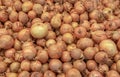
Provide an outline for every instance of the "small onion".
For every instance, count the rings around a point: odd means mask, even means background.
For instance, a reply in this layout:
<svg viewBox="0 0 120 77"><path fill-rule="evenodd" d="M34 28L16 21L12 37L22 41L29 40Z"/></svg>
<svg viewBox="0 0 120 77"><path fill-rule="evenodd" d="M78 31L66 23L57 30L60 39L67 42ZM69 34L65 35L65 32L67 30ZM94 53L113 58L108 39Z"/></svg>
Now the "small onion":
<svg viewBox="0 0 120 77"><path fill-rule="evenodd" d="M103 77L103 76L100 72L96 71L91 71L88 77Z"/></svg>
<svg viewBox="0 0 120 77"><path fill-rule="evenodd" d="M49 46L48 50L48 54L50 58L60 58L62 54L62 50L57 46L59 45L54 44L50 46Z"/></svg>
<svg viewBox="0 0 120 77"><path fill-rule="evenodd" d="M43 74L40 72L32 72L31 75L31 77L43 77Z"/></svg>
<svg viewBox="0 0 120 77"><path fill-rule="evenodd" d="M76 48L70 51L70 53L71 57L74 59L79 59L83 57L83 54L81 49Z"/></svg>
<svg viewBox="0 0 120 77"><path fill-rule="evenodd" d="M64 41L69 44L70 44L74 42L74 38L72 34L70 33L67 33L63 34L63 41Z"/></svg>
<svg viewBox="0 0 120 77"><path fill-rule="evenodd" d="M111 70L107 72L106 77L119 77L120 76L118 72L114 70Z"/></svg>
<svg viewBox="0 0 120 77"><path fill-rule="evenodd" d="M18 71L20 68L20 63L18 62L12 62L14 63L10 64L10 68L11 72L18 72Z"/></svg>
<svg viewBox="0 0 120 77"><path fill-rule="evenodd" d="M0 21L2 22L6 22L8 19L8 13L3 10L4 11L0 11Z"/></svg>
<svg viewBox="0 0 120 77"><path fill-rule="evenodd" d="M3 35L1 36L0 37L0 48L7 49L11 48L12 47L14 43L14 39L9 35Z"/></svg>
<svg viewBox="0 0 120 77"><path fill-rule="evenodd" d="M26 60L24 60L22 61L20 66L21 70L26 71L30 71L30 61Z"/></svg>
<svg viewBox="0 0 120 77"><path fill-rule="evenodd" d="M30 30L28 29L22 29L18 34L18 39L21 41L25 41L30 40Z"/></svg>
<svg viewBox="0 0 120 77"><path fill-rule="evenodd" d="M48 71L45 71L44 76L45 77L56 77L55 73L50 70L46 70Z"/></svg>
<svg viewBox="0 0 120 77"><path fill-rule="evenodd" d="M66 63L63 63L62 67L63 66L62 68L64 73L65 73L72 68L73 68L73 67L72 63L68 62L64 62Z"/></svg>
<svg viewBox="0 0 120 77"><path fill-rule="evenodd" d="M74 29L74 33L77 38L81 38L86 36L87 33L86 28L85 28L81 26L82 27L77 27Z"/></svg>
<svg viewBox="0 0 120 77"><path fill-rule="evenodd" d="M7 64L5 62L1 61L0 62L0 73L2 73L6 71L7 69Z"/></svg>
<svg viewBox="0 0 120 77"><path fill-rule="evenodd" d="M31 10L33 6L33 3L31 1L27 1L23 3L22 6L22 11L27 12Z"/></svg>
<svg viewBox="0 0 120 77"><path fill-rule="evenodd" d="M89 47L85 49L83 53L84 53L85 59L93 59L96 53L96 51L93 47Z"/></svg>
<svg viewBox="0 0 120 77"><path fill-rule="evenodd" d="M14 58L16 52L14 48L12 48L5 51L5 57L10 58Z"/></svg>
<svg viewBox="0 0 120 77"><path fill-rule="evenodd" d="M37 53L36 59L40 61L42 63L46 63L47 62L49 57L48 58L48 54L46 50L39 50Z"/></svg>
<svg viewBox="0 0 120 77"><path fill-rule="evenodd" d="M37 13L35 14L39 14L37 15L42 14L43 8L44 7L40 4L34 4L32 9Z"/></svg>
<svg viewBox="0 0 120 77"><path fill-rule="evenodd" d="M77 60L73 62L73 67L77 69L81 72L85 70L86 69L86 65L84 61L80 60Z"/></svg>
<svg viewBox="0 0 120 77"><path fill-rule="evenodd" d="M66 51L63 51L62 54L61 58L62 62L66 62L71 61L71 59L70 52Z"/></svg>
<svg viewBox="0 0 120 77"><path fill-rule="evenodd" d="M67 71L66 76L67 77L82 77L81 73L79 72L80 71L74 68L71 68L71 69Z"/></svg>
<svg viewBox="0 0 120 77"><path fill-rule="evenodd" d="M93 60L88 60L86 64L86 65L88 69L88 70L92 71L97 69L97 63Z"/></svg>
<svg viewBox="0 0 120 77"><path fill-rule="evenodd" d="M19 73L18 77L30 77L30 73L27 71L23 71Z"/></svg>
<svg viewBox="0 0 120 77"><path fill-rule="evenodd" d="M31 60L35 57L37 53L35 48L33 47L27 47L29 48L24 48L22 52L23 53L23 57L26 59Z"/></svg>
<svg viewBox="0 0 120 77"><path fill-rule="evenodd" d="M16 73L9 72L11 73L6 73L6 77L18 77L18 74Z"/></svg>
<svg viewBox="0 0 120 77"><path fill-rule="evenodd" d="M41 66L42 66L41 62L37 61L32 61L30 65L32 71L40 72L39 71L41 70Z"/></svg>
<svg viewBox="0 0 120 77"><path fill-rule="evenodd" d="M62 62L58 59L51 59L49 63L49 68L53 71L59 73L61 73L62 67Z"/></svg>
<svg viewBox="0 0 120 77"><path fill-rule="evenodd" d="M45 73L49 68L49 64L47 63L43 64L42 63L41 72Z"/></svg>
<svg viewBox="0 0 120 77"><path fill-rule="evenodd" d="M77 47L82 49L86 49L88 47L93 47L94 43L92 39L88 38L82 38L78 40L77 43Z"/></svg>
<svg viewBox="0 0 120 77"><path fill-rule="evenodd" d="M52 17L51 22L50 22L53 28L59 28L61 24L61 18L59 14L56 14L56 15Z"/></svg>

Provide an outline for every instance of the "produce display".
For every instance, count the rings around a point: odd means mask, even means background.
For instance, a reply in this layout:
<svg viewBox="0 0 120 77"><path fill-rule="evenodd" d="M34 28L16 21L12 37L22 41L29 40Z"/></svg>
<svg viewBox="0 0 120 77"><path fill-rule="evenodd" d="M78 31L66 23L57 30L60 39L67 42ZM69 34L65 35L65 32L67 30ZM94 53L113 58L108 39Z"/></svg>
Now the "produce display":
<svg viewBox="0 0 120 77"><path fill-rule="evenodd" d="M120 0L0 0L0 77L120 77Z"/></svg>

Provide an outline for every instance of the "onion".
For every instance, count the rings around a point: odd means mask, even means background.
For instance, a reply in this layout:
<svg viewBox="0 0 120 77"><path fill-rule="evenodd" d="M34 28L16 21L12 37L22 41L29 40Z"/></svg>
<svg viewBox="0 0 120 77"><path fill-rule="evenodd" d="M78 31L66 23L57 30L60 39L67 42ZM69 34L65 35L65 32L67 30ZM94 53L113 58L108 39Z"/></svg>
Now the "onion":
<svg viewBox="0 0 120 77"><path fill-rule="evenodd" d="M120 51L120 38L117 42L117 46Z"/></svg>
<svg viewBox="0 0 120 77"><path fill-rule="evenodd" d="M41 23L43 21L39 18L34 18L32 21L32 25L36 23Z"/></svg>
<svg viewBox="0 0 120 77"><path fill-rule="evenodd" d="M68 62L64 62L66 63L63 63L62 67L63 66L62 68L64 73L65 73L72 68L73 68L73 67L72 63Z"/></svg>
<svg viewBox="0 0 120 77"><path fill-rule="evenodd" d="M80 20L81 22L87 20L88 20L89 16L88 18L88 13L86 12L80 15Z"/></svg>
<svg viewBox="0 0 120 77"><path fill-rule="evenodd" d="M95 22L91 25L90 29L91 31L104 30L105 30L105 28L104 24L100 24Z"/></svg>
<svg viewBox="0 0 120 77"><path fill-rule="evenodd" d="M18 74L17 73L13 73L9 72L11 73L6 73L6 76L9 77L18 77Z"/></svg>
<svg viewBox="0 0 120 77"><path fill-rule="evenodd" d="M63 73L59 74L58 73L57 77L65 77L65 74Z"/></svg>
<svg viewBox="0 0 120 77"><path fill-rule="evenodd" d="M36 41L37 45L44 47L46 43L46 40L44 39L39 39Z"/></svg>
<svg viewBox="0 0 120 77"><path fill-rule="evenodd" d="M74 29L74 33L77 38L81 38L86 36L87 32L85 28L83 27L77 27Z"/></svg>
<svg viewBox="0 0 120 77"><path fill-rule="evenodd" d="M86 63L84 61L80 60L77 60L73 62L73 67L77 69L81 72L85 70L86 68Z"/></svg>
<svg viewBox="0 0 120 77"><path fill-rule="evenodd" d="M42 5L46 4L45 3L45 0L35 0L32 2L38 3Z"/></svg>
<svg viewBox="0 0 120 77"><path fill-rule="evenodd" d="M61 24L61 19L60 14L56 14L56 15L52 17L51 22L50 22L53 28L59 28Z"/></svg>
<svg viewBox="0 0 120 77"><path fill-rule="evenodd" d="M14 63L10 64L10 68L11 72L18 72L18 71L20 68L20 63L18 62L12 62Z"/></svg>
<svg viewBox="0 0 120 77"><path fill-rule="evenodd" d="M72 33L73 31L73 29L71 25L69 24L62 24L62 26L60 28L60 33L63 34L68 33Z"/></svg>
<svg viewBox="0 0 120 77"><path fill-rule="evenodd" d="M62 54L61 58L62 62L66 62L71 61L71 59L70 52L66 51L63 51Z"/></svg>
<svg viewBox="0 0 120 77"><path fill-rule="evenodd" d="M48 50L48 54L50 58L60 58L62 54L62 52L61 48L57 47L59 46L55 44L50 46L49 46Z"/></svg>
<svg viewBox="0 0 120 77"><path fill-rule="evenodd" d="M14 58L16 52L14 48L12 48L5 51L5 57L10 58Z"/></svg>
<svg viewBox="0 0 120 77"><path fill-rule="evenodd" d="M18 77L30 77L30 73L27 71L23 71L19 73Z"/></svg>
<svg viewBox="0 0 120 77"><path fill-rule="evenodd" d="M32 36L35 38L41 38L45 37L48 33L48 26L42 23L37 23L33 24L30 31Z"/></svg>
<svg viewBox="0 0 120 77"><path fill-rule="evenodd" d="M0 36L3 35L7 35L8 33L8 31L6 29L2 28L0 30Z"/></svg>
<svg viewBox="0 0 120 77"><path fill-rule="evenodd" d="M113 63L110 68L110 70L117 70L117 68L116 63Z"/></svg>
<svg viewBox="0 0 120 77"><path fill-rule="evenodd" d="M29 48L29 47L33 47L33 45L34 47L33 42L31 42L27 41L22 44L22 49Z"/></svg>
<svg viewBox="0 0 120 77"><path fill-rule="evenodd" d="M71 13L72 20L73 22L77 22L81 19L79 19L79 14L72 12L74 13Z"/></svg>
<svg viewBox="0 0 120 77"><path fill-rule="evenodd" d="M69 12L72 8L73 6L71 3L67 2L66 1L63 5L64 9L65 10Z"/></svg>
<svg viewBox="0 0 120 77"><path fill-rule="evenodd" d="M48 33L46 37L48 39L55 39L56 37L56 36L55 32L51 31L48 31Z"/></svg>
<svg viewBox="0 0 120 77"><path fill-rule="evenodd" d="M56 77L55 73L49 70L48 70L44 73L44 77Z"/></svg>
<svg viewBox="0 0 120 77"><path fill-rule="evenodd" d="M71 57L74 59L78 59L83 58L83 54L81 49L76 48L71 51L70 52Z"/></svg>
<svg viewBox="0 0 120 77"><path fill-rule="evenodd" d="M73 77L71 76L78 77L82 77L81 73L76 69L75 68L71 68L71 69L67 71L66 76L67 77Z"/></svg>
<svg viewBox="0 0 120 77"><path fill-rule="evenodd" d="M102 72L100 73L104 74L109 71L109 69L108 65L104 64L102 65L101 63L98 68L99 72Z"/></svg>
<svg viewBox="0 0 120 77"><path fill-rule="evenodd" d="M88 77L103 77L103 76L100 72L96 71L91 71Z"/></svg>
<svg viewBox="0 0 120 77"><path fill-rule="evenodd" d="M11 48L12 47L14 43L14 39L9 35L3 35L1 36L0 37L0 48L7 49Z"/></svg>
<svg viewBox="0 0 120 77"><path fill-rule="evenodd" d="M9 16L10 21L12 22L16 22L18 19L18 13L16 11L12 11Z"/></svg>
<svg viewBox="0 0 120 77"><path fill-rule="evenodd" d="M26 24L27 23L29 19L28 20L28 15L25 13L21 11L20 10L18 18L20 22L23 22L21 23Z"/></svg>
<svg viewBox="0 0 120 77"><path fill-rule="evenodd" d="M120 60L118 60L116 64L117 71L120 72Z"/></svg>
<svg viewBox="0 0 120 77"><path fill-rule="evenodd" d="M46 63L47 62L49 57L48 58L48 54L46 50L39 50L37 53L36 59L40 61L42 63Z"/></svg>
<svg viewBox="0 0 120 77"><path fill-rule="evenodd" d="M85 10L85 8L81 2L79 1L77 1L74 5L75 10L78 14L82 14Z"/></svg>
<svg viewBox="0 0 120 77"><path fill-rule="evenodd" d="M33 47L27 47L29 48L24 48L22 52L23 53L23 57L26 59L31 60L35 57L37 53L35 48Z"/></svg>
<svg viewBox="0 0 120 77"><path fill-rule="evenodd" d="M32 72L31 75L31 77L43 77L43 74L40 72Z"/></svg>
<svg viewBox="0 0 120 77"><path fill-rule="evenodd" d="M97 43L101 43L100 42L107 39L107 35L106 35L105 31L99 30L97 30L91 33L92 35L93 40Z"/></svg>
<svg viewBox="0 0 120 77"><path fill-rule="evenodd" d="M111 57L118 53L118 51L116 45L112 40L108 39L105 40L104 39L101 43L100 41L99 47L100 45L100 50L103 50Z"/></svg>
<svg viewBox="0 0 120 77"><path fill-rule="evenodd" d="M36 18L36 13L32 10L28 12L28 16L31 20L32 19Z"/></svg>
<svg viewBox="0 0 120 77"><path fill-rule="evenodd" d="M26 60L24 60L22 61L20 66L21 70L26 71L30 71L30 61Z"/></svg>
<svg viewBox="0 0 120 77"><path fill-rule="evenodd" d="M91 11L89 15L90 19L94 19L98 22L103 22L105 19L103 13L98 10L93 10L92 13Z"/></svg>
<svg viewBox="0 0 120 77"><path fill-rule="evenodd" d="M63 22L67 24L71 23L72 22L72 18L71 15L70 15L67 13L66 12L64 16L63 14Z"/></svg>
<svg viewBox="0 0 120 77"><path fill-rule="evenodd" d="M46 46L48 47L54 44L56 44L56 41L54 39L50 39L46 41Z"/></svg>
<svg viewBox="0 0 120 77"><path fill-rule="evenodd" d="M22 11L27 12L31 10L33 6L33 3L31 1L27 1L23 3L22 6Z"/></svg>
<svg viewBox="0 0 120 77"><path fill-rule="evenodd" d="M7 64L5 62L1 61L0 62L0 73L2 73L6 71L7 69Z"/></svg>
<svg viewBox="0 0 120 77"><path fill-rule="evenodd" d="M12 30L16 32L18 32L23 29L23 24L22 23L17 21L18 22L14 22L12 26Z"/></svg>
<svg viewBox="0 0 120 77"><path fill-rule="evenodd" d="M108 54L105 52L101 51L96 53L94 58L97 63L103 64L107 61L105 60L108 60Z"/></svg>
<svg viewBox="0 0 120 77"><path fill-rule="evenodd" d="M119 59L120 61L120 53L119 53L114 56L114 60L116 63Z"/></svg>
<svg viewBox="0 0 120 77"><path fill-rule="evenodd" d="M53 72L61 73L62 67L62 62L58 59L52 59L51 61L50 59L49 66L50 70L55 71Z"/></svg>
<svg viewBox="0 0 120 77"><path fill-rule="evenodd" d="M23 30L19 31L18 35L18 39L21 41L25 41L30 40L30 30L26 28L27 29L21 29Z"/></svg>
<svg viewBox="0 0 120 77"><path fill-rule="evenodd" d="M0 11L0 21L2 22L6 22L8 19L8 13L3 10L4 11Z"/></svg>
<svg viewBox="0 0 120 77"><path fill-rule="evenodd" d="M60 48L62 51L66 50L67 45L66 45L64 41L57 41L57 45L59 49Z"/></svg>
<svg viewBox="0 0 120 77"><path fill-rule="evenodd" d="M118 72L113 70L111 70L107 72L106 77L119 77L120 76Z"/></svg>
<svg viewBox="0 0 120 77"><path fill-rule="evenodd" d="M63 34L63 41L64 41L69 44L70 44L74 42L74 38L72 34L70 33L67 33Z"/></svg>
<svg viewBox="0 0 120 77"><path fill-rule="evenodd" d="M92 39L88 38L82 38L78 40L77 43L77 47L82 49L86 49L88 47L93 47L94 43Z"/></svg>
<svg viewBox="0 0 120 77"><path fill-rule="evenodd" d="M20 11L22 10L22 2L18 0L14 2L14 6L15 10Z"/></svg>
<svg viewBox="0 0 120 77"><path fill-rule="evenodd" d="M93 60L88 60L86 64L86 65L88 69L88 70L92 71L97 69L97 63Z"/></svg>
<svg viewBox="0 0 120 77"><path fill-rule="evenodd" d="M32 61L30 65L32 71L34 71L39 72L41 69L42 64L38 61Z"/></svg>
<svg viewBox="0 0 120 77"><path fill-rule="evenodd" d="M49 12L44 12L43 14L42 12L41 19L45 22L49 22L51 18L51 17Z"/></svg>
<svg viewBox="0 0 120 77"><path fill-rule="evenodd" d="M42 63L41 72L46 73L44 72L48 71L49 67L49 64L48 63L44 63L43 65Z"/></svg>
<svg viewBox="0 0 120 77"><path fill-rule="evenodd" d="M40 5L42 4L37 4L39 3L35 4L34 4L32 9L37 13L35 14L39 14L37 15L42 14L43 8L44 7Z"/></svg>
<svg viewBox="0 0 120 77"><path fill-rule="evenodd" d="M89 47L85 49L83 53L84 53L85 59L93 59L96 53L96 52L95 48L91 47Z"/></svg>

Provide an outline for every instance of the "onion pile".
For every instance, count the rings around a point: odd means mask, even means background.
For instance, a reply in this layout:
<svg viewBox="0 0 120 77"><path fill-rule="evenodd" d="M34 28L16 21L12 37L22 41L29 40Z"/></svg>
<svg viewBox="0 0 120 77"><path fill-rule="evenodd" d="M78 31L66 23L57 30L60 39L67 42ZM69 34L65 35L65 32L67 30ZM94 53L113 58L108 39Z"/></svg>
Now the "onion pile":
<svg viewBox="0 0 120 77"><path fill-rule="evenodd" d="M120 77L120 28L120 0L0 0L0 77Z"/></svg>

